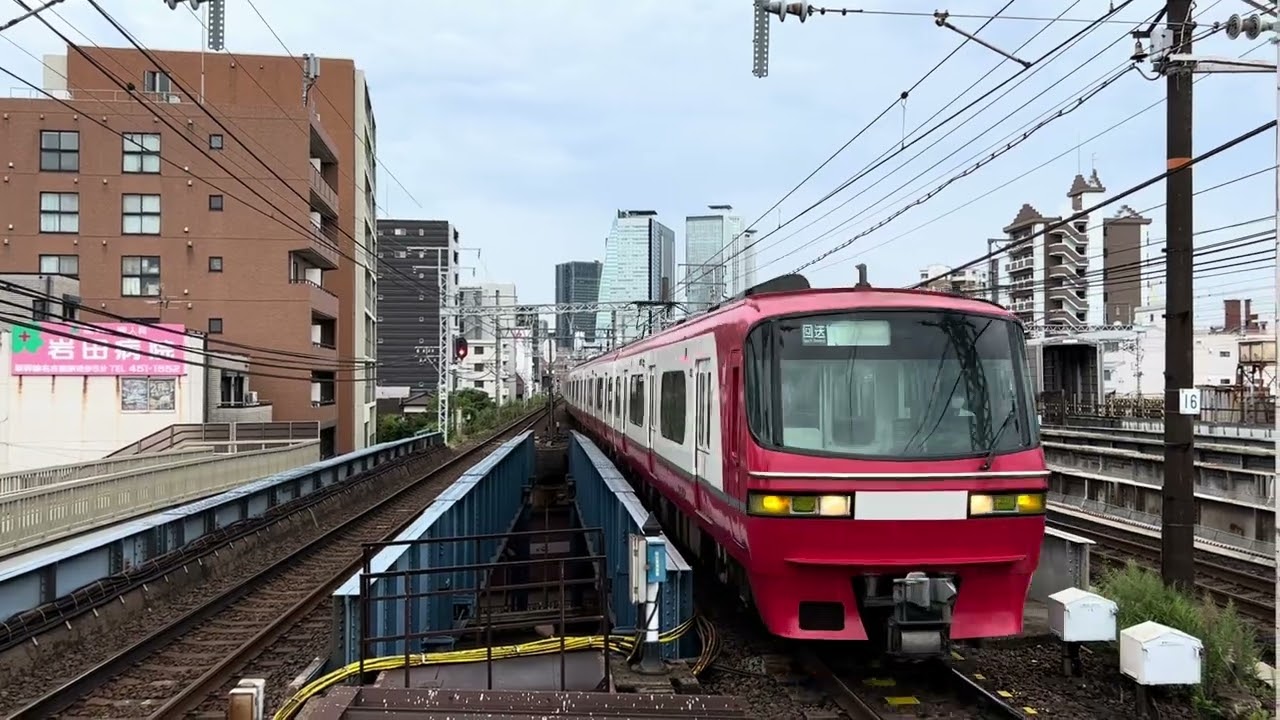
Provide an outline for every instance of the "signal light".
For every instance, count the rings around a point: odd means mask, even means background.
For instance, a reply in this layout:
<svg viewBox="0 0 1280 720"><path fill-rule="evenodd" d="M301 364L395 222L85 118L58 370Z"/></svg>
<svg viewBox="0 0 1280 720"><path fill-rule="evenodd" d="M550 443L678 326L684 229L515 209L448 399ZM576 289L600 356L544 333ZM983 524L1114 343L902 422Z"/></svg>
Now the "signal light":
<svg viewBox="0 0 1280 720"><path fill-rule="evenodd" d="M466 338L460 337L455 340L455 346L454 350L456 359L463 360L467 357L469 349Z"/></svg>

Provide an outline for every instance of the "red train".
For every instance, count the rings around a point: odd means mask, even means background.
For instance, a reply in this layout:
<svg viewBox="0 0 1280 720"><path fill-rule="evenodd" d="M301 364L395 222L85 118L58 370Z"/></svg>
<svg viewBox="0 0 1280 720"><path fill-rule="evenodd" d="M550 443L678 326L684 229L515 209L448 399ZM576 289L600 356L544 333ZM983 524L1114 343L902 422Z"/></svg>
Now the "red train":
<svg viewBox="0 0 1280 720"><path fill-rule="evenodd" d="M918 656L944 652L950 640L1014 635L1021 631L1024 602L1042 545L1047 475L1021 326L1013 315L994 303L931 292L873 289L811 289L805 278L794 274L765 283L711 311L577 366L562 380L562 393L576 422L630 474L669 530L743 596L773 634L789 638L884 641L890 654Z"/></svg>

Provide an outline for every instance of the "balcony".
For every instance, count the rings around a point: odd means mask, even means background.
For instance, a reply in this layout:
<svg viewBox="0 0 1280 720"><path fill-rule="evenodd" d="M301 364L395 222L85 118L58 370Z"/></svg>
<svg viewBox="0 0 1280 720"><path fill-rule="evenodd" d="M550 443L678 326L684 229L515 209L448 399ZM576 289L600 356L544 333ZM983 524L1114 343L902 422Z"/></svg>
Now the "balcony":
<svg viewBox="0 0 1280 720"><path fill-rule="evenodd" d="M321 170L309 163L309 179L310 203L312 208L332 218L337 218L339 211L339 205L337 193L325 178Z"/></svg>
<svg viewBox="0 0 1280 720"><path fill-rule="evenodd" d="M1061 302L1062 308L1074 315L1076 312L1087 312L1089 305L1088 301L1077 296L1074 290L1070 290L1062 288L1049 288L1047 295L1047 301L1052 308L1057 302Z"/></svg>
<svg viewBox="0 0 1280 720"><path fill-rule="evenodd" d="M1070 263L1078 267L1083 268L1088 265L1088 260L1087 256L1077 251L1075 241L1065 239L1061 236L1057 236L1047 245L1047 253L1051 256L1060 256L1064 258L1064 262Z"/></svg>
<svg viewBox="0 0 1280 720"><path fill-rule="evenodd" d="M1055 325L1073 329L1082 327L1084 323L1077 318L1073 311L1065 309L1052 309L1046 312L1046 325Z"/></svg>
<svg viewBox="0 0 1280 720"><path fill-rule="evenodd" d="M338 147L321 122L320 113L312 105L309 109L310 119L310 151L311 157L317 157L326 163L339 163Z"/></svg>
<svg viewBox="0 0 1280 720"><path fill-rule="evenodd" d="M1006 264L1006 272L1012 273L1033 268L1034 262L1034 258L1029 256L1014 260L1013 260Z"/></svg>
<svg viewBox="0 0 1280 720"><path fill-rule="evenodd" d="M1048 275L1050 279L1060 278L1063 282L1059 287L1071 289L1084 289L1088 284L1087 280L1076 272L1076 268L1070 265L1061 265L1051 266L1048 270Z"/></svg>
<svg viewBox="0 0 1280 720"><path fill-rule="evenodd" d="M289 292L294 295L296 299L301 300L305 298L313 312L313 317L317 314L330 318L337 318L339 313L339 300L337 296L314 282L303 278L295 278L290 280Z"/></svg>
<svg viewBox="0 0 1280 720"><path fill-rule="evenodd" d="M304 237L298 238L298 244L293 247L292 251L303 258L308 264L324 270L330 270L339 268L340 253L336 249L340 247L335 230L332 225L318 226L313 222L307 222L310 232Z"/></svg>
<svg viewBox="0 0 1280 720"><path fill-rule="evenodd" d="M336 401L334 371L312 371L311 376L311 406L315 408L334 405Z"/></svg>
<svg viewBox="0 0 1280 720"><path fill-rule="evenodd" d="M311 328L311 339L313 348L323 350L336 350L336 321L313 312Z"/></svg>

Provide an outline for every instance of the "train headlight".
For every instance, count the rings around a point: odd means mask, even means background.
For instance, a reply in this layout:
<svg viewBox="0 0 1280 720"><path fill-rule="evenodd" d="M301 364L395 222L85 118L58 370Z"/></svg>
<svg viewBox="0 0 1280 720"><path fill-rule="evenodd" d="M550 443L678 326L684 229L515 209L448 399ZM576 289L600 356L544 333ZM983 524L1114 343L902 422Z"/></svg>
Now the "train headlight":
<svg viewBox="0 0 1280 720"><path fill-rule="evenodd" d="M1041 514L1045 512L1045 495L1042 491L1032 493L971 493L969 497L969 513L970 517L985 516L996 516L1029 515Z"/></svg>
<svg viewBox="0 0 1280 720"><path fill-rule="evenodd" d="M852 508L851 498L846 495L785 495L753 492L748 495L748 514L767 516L797 516L850 517Z"/></svg>

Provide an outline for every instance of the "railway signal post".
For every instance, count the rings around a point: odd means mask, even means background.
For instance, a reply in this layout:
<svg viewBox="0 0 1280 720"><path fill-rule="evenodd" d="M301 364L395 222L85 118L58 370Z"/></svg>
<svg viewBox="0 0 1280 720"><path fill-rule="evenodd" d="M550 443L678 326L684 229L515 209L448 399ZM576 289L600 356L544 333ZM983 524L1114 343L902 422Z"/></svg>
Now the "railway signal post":
<svg viewBox="0 0 1280 720"><path fill-rule="evenodd" d="M642 674L661 674L666 672L660 657L660 617L658 596L666 575L666 543L661 526L654 515L650 513L639 533L630 536L630 589L632 602L640 606L645 637L640 660L634 670Z"/></svg>

